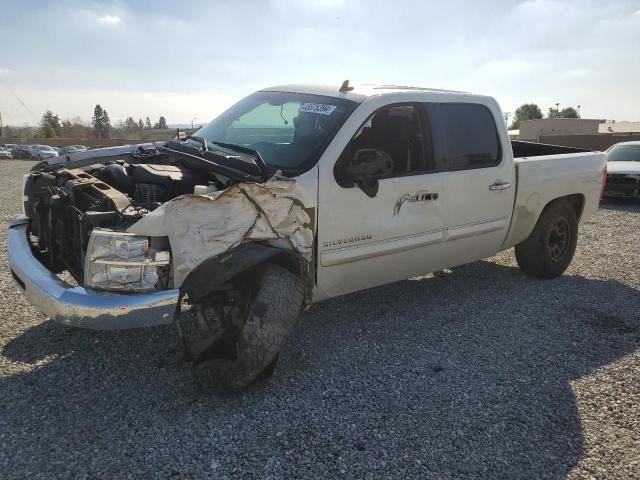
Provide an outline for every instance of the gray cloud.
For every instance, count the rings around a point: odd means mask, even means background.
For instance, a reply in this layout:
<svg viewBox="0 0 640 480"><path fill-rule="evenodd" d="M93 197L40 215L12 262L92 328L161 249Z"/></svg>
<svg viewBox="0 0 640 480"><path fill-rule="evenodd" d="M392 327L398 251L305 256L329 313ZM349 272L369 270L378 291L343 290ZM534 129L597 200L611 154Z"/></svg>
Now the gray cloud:
<svg viewBox="0 0 640 480"><path fill-rule="evenodd" d="M339 83L344 78L362 82L414 84L476 91L497 97L506 111L526 101L537 101L544 110L557 101L564 105L582 104L585 116L640 120L640 99L633 93L640 71L636 48L640 45L640 3L636 0L605 2L593 0L495 0L489 3L471 0L429 1L334 0L234 1L177 3L173 1L97 2L74 1L30 2L5 0L0 27L0 40L6 47L0 60L0 74L36 113L48 107L65 115L89 116L92 105L82 106L94 93L112 104L106 106L119 115L144 115L162 111L173 121L189 121L192 115L210 118L233 99L270 84L301 82ZM32 119L0 84L0 106L15 123ZM162 98L168 98L166 110L162 109Z"/></svg>

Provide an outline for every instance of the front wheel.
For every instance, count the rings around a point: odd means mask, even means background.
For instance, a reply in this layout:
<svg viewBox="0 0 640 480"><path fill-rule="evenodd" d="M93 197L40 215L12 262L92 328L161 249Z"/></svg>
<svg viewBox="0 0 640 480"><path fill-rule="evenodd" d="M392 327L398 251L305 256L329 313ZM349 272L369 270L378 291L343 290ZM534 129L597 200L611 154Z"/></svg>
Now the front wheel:
<svg viewBox="0 0 640 480"><path fill-rule="evenodd" d="M559 276L567 269L573 258L577 244L578 226L575 210L567 201L557 200L545 208L531 234L526 240L515 246L515 254L518 265L525 273L536 278L549 279Z"/></svg>
<svg viewBox="0 0 640 480"><path fill-rule="evenodd" d="M210 299L196 306L197 316L208 325L208 338L183 335L187 347L194 355L194 375L199 385L218 394L247 387L262 375L272 373L279 354L295 324L303 305L304 290L301 278L276 264L265 264L251 280L246 278L238 286L236 298L244 298L241 302L235 301L236 306L227 314L219 299ZM178 322L188 320L188 316L180 315Z"/></svg>

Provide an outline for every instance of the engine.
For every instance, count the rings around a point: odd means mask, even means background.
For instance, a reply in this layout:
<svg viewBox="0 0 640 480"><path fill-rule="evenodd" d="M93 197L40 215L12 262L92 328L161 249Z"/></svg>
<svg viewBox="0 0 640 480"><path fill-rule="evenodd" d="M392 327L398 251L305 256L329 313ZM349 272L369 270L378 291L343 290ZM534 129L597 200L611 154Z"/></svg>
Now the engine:
<svg viewBox="0 0 640 480"><path fill-rule="evenodd" d="M193 192L195 184L202 183L202 175L196 173L174 165L152 164L136 164L128 165L123 162L117 162L89 171L95 176L114 188L128 195L137 204L153 208L153 204L162 203L182 194Z"/></svg>
<svg viewBox="0 0 640 480"><path fill-rule="evenodd" d="M165 202L177 196L193 192L196 185L209 184L209 179L206 175L176 165L156 163L130 163L112 160L105 164L95 164L78 168L60 169L52 172L42 171L32 173L27 179L25 185L25 212L31 219L31 236L34 249L44 264L56 274L67 269L78 282L82 282L84 254L92 228L98 227L123 230L143 216Z"/></svg>

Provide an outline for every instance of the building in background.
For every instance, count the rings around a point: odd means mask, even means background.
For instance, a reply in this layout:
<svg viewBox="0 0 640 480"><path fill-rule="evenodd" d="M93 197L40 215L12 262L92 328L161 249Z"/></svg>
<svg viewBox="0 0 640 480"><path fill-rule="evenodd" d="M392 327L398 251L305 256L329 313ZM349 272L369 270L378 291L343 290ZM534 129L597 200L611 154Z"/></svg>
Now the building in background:
<svg viewBox="0 0 640 480"><path fill-rule="evenodd" d="M599 124L599 133L604 134L640 134L640 122L635 122L623 121L621 122L612 121L608 122Z"/></svg>
<svg viewBox="0 0 640 480"><path fill-rule="evenodd" d="M605 120L599 119L561 118L552 118L550 119L527 120L520 122L518 136L519 140L538 142L542 136L575 135L582 135L599 134L599 125L605 123Z"/></svg>

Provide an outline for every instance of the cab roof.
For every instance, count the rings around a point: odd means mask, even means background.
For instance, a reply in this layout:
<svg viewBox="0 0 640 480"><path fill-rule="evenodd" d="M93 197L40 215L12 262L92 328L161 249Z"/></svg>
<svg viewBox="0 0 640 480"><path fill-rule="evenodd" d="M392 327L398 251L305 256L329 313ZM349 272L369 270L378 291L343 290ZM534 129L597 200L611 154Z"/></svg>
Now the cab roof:
<svg viewBox="0 0 640 480"><path fill-rule="evenodd" d="M418 92L469 95L468 92L421 87L390 85L360 84L348 85L350 90L342 89L340 85L295 84L275 86L263 89L260 91L292 92L299 93L320 95L346 99L361 102L370 97L397 93Z"/></svg>

